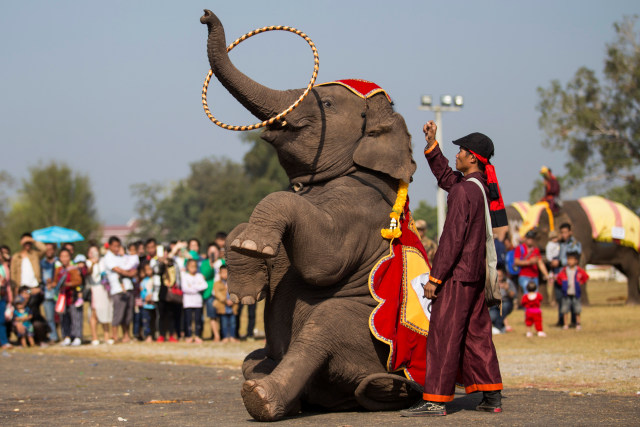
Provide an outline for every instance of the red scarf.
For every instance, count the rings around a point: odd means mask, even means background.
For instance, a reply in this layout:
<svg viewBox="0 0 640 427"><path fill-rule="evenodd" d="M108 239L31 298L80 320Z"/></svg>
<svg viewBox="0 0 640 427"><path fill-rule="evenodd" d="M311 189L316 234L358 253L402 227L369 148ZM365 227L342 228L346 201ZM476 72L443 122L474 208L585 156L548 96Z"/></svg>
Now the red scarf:
<svg viewBox="0 0 640 427"><path fill-rule="evenodd" d="M485 167L485 173L486 173L489 190L490 208L490 212L493 228L507 226L508 224L505 207L502 198L494 166L490 164L488 159L480 155L473 151L469 150Z"/></svg>

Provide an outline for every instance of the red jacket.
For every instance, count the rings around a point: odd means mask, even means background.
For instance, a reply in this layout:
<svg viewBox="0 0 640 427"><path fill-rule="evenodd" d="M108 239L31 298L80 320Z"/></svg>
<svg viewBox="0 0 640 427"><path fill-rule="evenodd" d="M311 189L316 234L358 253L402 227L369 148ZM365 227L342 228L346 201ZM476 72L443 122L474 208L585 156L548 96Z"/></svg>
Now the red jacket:
<svg viewBox="0 0 640 427"><path fill-rule="evenodd" d="M581 287L588 281L589 277L585 270L576 265L576 271L574 280L576 285L575 288L575 297L580 299L581 293ZM567 297L568 285L567 267L565 266L560 272L557 276L556 280L558 284L562 287L563 295Z"/></svg>

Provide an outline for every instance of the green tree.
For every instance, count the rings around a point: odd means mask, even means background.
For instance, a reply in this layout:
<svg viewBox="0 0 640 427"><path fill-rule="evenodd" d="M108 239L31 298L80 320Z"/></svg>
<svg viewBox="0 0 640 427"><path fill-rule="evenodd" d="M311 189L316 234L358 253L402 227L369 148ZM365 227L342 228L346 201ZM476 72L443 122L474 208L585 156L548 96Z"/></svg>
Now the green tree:
<svg viewBox="0 0 640 427"><path fill-rule="evenodd" d="M416 209L412 210L412 214L415 220L421 219L426 221L427 225L426 236L435 241L437 241L437 207L429 205L426 201L420 200L418 207Z"/></svg>
<svg viewBox="0 0 640 427"><path fill-rule="evenodd" d="M0 171L0 238L3 242L6 238L6 216L8 212L8 196L7 191L13 184L13 180L11 176L5 171Z"/></svg>
<svg viewBox="0 0 640 427"><path fill-rule="evenodd" d="M640 181L637 177L640 169L640 39L635 30L637 17L627 17L614 24L616 39L607 46L607 53L604 63L602 83L594 71L582 66L564 87L556 79L546 88L538 88L539 102L536 109L540 112L539 125L546 135L545 146L557 150L566 150L569 156L566 166L566 183L571 186L586 185L587 189L621 201L640 214Z"/></svg>
<svg viewBox="0 0 640 427"><path fill-rule="evenodd" d="M137 184L132 187L132 193L137 200L136 209L139 224L138 237L154 236L162 240L170 240L197 237L203 242L209 241L218 230L228 232L238 224L247 221L256 204L269 193L286 189L289 181L278 161L275 149L260 139L257 132L243 134L242 141L253 145L244 157L242 165L227 159L210 158L191 163L189 176L170 186L163 186L159 184Z"/></svg>
<svg viewBox="0 0 640 427"><path fill-rule="evenodd" d="M17 248L20 235L24 232L55 225L74 229L78 231L87 239L98 237L99 227L95 205L95 201L88 176L73 172L67 165L52 162L46 165L29 168L29 177L23 180L6 219L5 236L13 248ZM84 248L83 244L79 244L80 248Z"/></svg>

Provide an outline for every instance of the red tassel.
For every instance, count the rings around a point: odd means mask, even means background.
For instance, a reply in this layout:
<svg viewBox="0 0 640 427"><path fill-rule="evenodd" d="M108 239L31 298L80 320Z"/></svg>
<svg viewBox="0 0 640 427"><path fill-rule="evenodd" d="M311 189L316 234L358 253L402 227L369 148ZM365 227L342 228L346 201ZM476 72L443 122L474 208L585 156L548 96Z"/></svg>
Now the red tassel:
<svg viewBox="0 0 640 427"><path fill-rule="evenodd" d="M470 150L469 150L479 161L485 165L485 173L487 177L487 183L489 188L490 210L492 225L495 228L509 225L508 224L506 213L494 166L489 163L488 159Z"/></svg>

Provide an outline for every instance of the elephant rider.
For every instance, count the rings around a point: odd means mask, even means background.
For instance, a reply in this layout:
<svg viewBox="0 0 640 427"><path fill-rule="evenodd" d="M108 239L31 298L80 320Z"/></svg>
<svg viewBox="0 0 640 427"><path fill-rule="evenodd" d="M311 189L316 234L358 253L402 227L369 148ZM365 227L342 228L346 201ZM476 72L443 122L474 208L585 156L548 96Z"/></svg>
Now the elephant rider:
<svg viewBox="0 0 640 427"><path fill-rule="evenodd" d="M503 387L498 361L492 339L492 324L485 300L486 241L485 208L485 198L476 184L469 179L474 178L481 182L491 203L493 228L506 225L506 216L495 177L495 172L488 160L494 153L493 143L488 137L480 133L474 133L452 142L461 148L456 157L456 173L450 168L435 139L436 125L432 120L423 127L426 141L425 155L439 186L448 192L448 211L428 282L424 287L424 297L433 299L426 358L426 376L423 399L410 408L400 413L404 416L446 415L445 403L453 400L457 377L461 379L467 393L482 391L485 395L476 410L501 413L501 391Z"/></svg>
<svg viewBox="0 0 640 427"><path fill-rule="evenodd" d="M420 219L415 221L415 225L419 235L422 244L429 260L432 261L438 246L437 247L437 243L428 237L426 235L427 221Z"/></svg>
<svg viewBox="0 0 640 427"><path fill-rule="evenodd" d="M556 177L552 173L551 169L545 166L541 166L540 173L544 177L545 190L545 194L540 200L540 202L547 202L550 208L553 213L557 213L559 211L560 207L557 200L560 194L560 185Z"/></svg>

